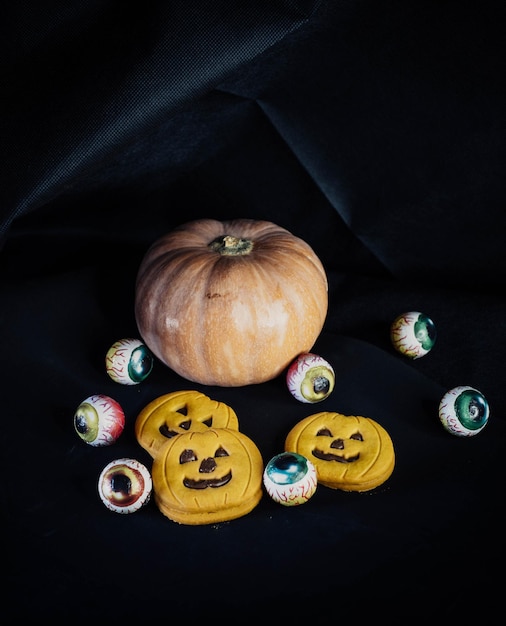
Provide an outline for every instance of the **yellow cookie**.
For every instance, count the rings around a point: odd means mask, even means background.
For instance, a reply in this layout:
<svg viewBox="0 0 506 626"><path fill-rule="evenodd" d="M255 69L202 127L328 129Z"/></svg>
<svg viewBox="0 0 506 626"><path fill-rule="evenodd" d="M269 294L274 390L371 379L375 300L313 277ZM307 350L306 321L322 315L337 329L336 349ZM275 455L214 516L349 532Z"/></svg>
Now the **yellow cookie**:
<svg viewBox="0 0 506 626"><path fill-rule="evenodd" d="M259 450L252 440L240 431L226 428L208 428L207 430L191 431L173 438L165 444L153 462L152 473L154 500L161 512L170 519L181 524L198 525L222 522L240 517L250 512L258 503L262 496L263 461Z"/></svg>
<svg viewBox="0 0 506 626"><path fill-rule="evenodd" d="M296 424L288 434L285 441L285 451L298 453L310 460L316 468L318 483L334 489L362 492L375 488L387 480L393 472L395 461L395 455L392 441L386 430L372 419L360 416L348 416L333 412L321 412L309 416Z"/></svg>
<svg viewBox="0 0 506 626"><path fill-rule="evenodd" d="M238 430L238 419L234 410L226 404L211 399L203 393L196 391L177 391L159 397L149 403L139 414L135 423L135 434L138 442L154 458L157 454L160 447L164 445L168 439L191 430L205 430L211 427L225 427Z"/></svg>

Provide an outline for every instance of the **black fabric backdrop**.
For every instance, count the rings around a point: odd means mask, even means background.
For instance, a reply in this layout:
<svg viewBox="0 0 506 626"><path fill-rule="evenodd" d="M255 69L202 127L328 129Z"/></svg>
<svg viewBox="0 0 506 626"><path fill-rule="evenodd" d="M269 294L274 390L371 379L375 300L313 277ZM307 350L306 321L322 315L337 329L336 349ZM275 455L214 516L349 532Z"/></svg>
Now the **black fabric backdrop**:
<svg viewBox="0 0 506 626"><path fill-rule="evenodd" d="M261 619L362 620L375 615L393 623L409 620L491 616L501 605L505 513L504 464L506 448L504 351L506 338L505 165L504 11L502 2L340 1L215 2L150 2L141 7L111 1L14 3L2 23L2 144L0 288L2 411L1 442L4 558L3 611L15 622L45 618L88 619L206 619L228 623L248 617ZM336 389L317 409L366 415L386 426L394 441L397 463L391 479L371 493L354 495L321 487L306 505L287 509L264 497L254 511L238 520L211 526L180 526L163 517L152 501L136 514L121 516L106 510L95 491L99 472L110 461L127 455L151 463L135 440L132 426L139 411L156 396L180 389L197 389L235 408L243 431L257 443L265 462L281 450L285 436L296 421L317 410L290 397L282 378L248 388L206 388L184 380L157 361L148 380L132 388L114 383L105 373L105 353L115 340L137 334L133 310L135 271L150 243L176 225L197 217L269 219L311 243L329 273L329 318L314 349L336 367ZM103 392L121 402L128 420L122 437L112 446L100 449L85 445L73 431L73 413L84 397ZM445 391L457 385L471 385L486 395L491 413L489 424L477 437L461 438L446 433L438 421L437 406ZM424 358L409 362L389 345L389 326L394 317L406 310L422 310L434 320L438 334L435 348Z"/></svg>

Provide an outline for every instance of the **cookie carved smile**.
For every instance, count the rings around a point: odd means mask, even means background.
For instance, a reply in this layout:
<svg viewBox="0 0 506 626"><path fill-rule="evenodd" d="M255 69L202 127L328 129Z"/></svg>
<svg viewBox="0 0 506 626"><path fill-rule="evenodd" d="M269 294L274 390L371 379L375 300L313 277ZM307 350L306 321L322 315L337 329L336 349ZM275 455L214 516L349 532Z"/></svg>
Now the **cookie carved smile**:
<svg viewBox="0 0 506 626"><path fill-rule="evenodd" d="M341 463L351 463L356 461L360 458L360 454L355 455L347 458L343 456L331 453L324 452L318 449L313 449L312 453L316 458L327 461L335 461Z"/></svg>
<svg viewBox="0 0 506 626"><path fill-rule="evenodd" d="M230 472L223 476L224 477L201 479L197 480L185 477L183 481L184 486L190 489L197 489L216 488L221 487L229 483L232 478L232 472Z"/></svg>

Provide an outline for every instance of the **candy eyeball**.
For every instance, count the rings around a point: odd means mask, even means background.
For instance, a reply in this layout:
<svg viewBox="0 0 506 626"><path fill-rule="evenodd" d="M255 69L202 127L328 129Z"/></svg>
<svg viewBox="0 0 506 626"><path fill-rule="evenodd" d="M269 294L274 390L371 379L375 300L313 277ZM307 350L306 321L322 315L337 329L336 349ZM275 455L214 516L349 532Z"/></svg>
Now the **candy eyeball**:
<svg viewBox="0 0 506 626"><path fill-rule="evenodd" d="M267 464L263 473L263 481L266 491L273 501L286 506L295 506L303 504L309 500L315 492L317 487L317 478L315 466L304 456L291 452L284 452L273 457Z"/></svg>
<svg viewBox="0 0 506 626"><path fill-rule="evenodd" d="M98 485L98 490L100 498L106 507L112 511L123 514L133 513L149 502L152 491L152 478L147 468L137 460L128 458L122 458L113 461L106 465L99 476Z"/></svg>
<svg viewBox="0 0 506 626"><path fill-rule="evenodd" d="M145 380L152 370L154 361L152 353L144 343L138 339L130 338L126 338L115 342L109 349L105 358L106 370L111 379L121 384L128 385L135 385Z"/></svg>
<svg viewBox="0 0 506 626"><path fill-rule="evenodd" d="M390 336L392 344L397 351L414 360L424 356L432 349L435 343L437 334L435 326L432 320L426 314L416 311L410 311L402 314L395 318L390 327Z"/></svg>
<svg viewBox="0 0 506 626"><path fill-rule="evenodd" d="M291 394L299 401L305 403L316 403L324 400L332 393L335 383L335 375L333 367L322 357L312 353L303 353L296 358L288 368L286 376L286 384Z"/></svg>
<svg viewBox="0 0 506 626"><path fill-rule="evenodd" d="M123 431L125 424L125 416L122 408L118 402L108 396L101 394L96 394L88 397L78 406L74 415L74 428L80 438L88 444L95 447L101 447L111 445L116 441Z"/></svg>
<svg viewBox="0 0 506 626"><path fill-rule="evenodd" d="M468 437L476 435L485 427L488 422L490 410L488 402L482 393L470 386L458 386L445 393L440 402L439 407L439 417L442 424L446 430L452 434L463 437Z"/></svg>

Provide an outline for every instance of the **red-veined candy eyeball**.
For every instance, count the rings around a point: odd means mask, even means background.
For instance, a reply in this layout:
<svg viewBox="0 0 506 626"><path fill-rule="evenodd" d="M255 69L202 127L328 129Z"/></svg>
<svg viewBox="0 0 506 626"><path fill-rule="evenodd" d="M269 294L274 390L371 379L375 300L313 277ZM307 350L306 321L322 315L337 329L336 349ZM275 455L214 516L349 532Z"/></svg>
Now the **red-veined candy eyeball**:
<svg viewBox="0 0 506 626"><path fill-rule="evenodd" d="M116 441L123 431L125 424L125 417L123 409L117 401L110 397L102 394L98 394L87 397L78 407L74 415L74 428L81 439L91 446L99 447L111 445Z"/></svg>
<svg viewBox="0 0 506 626"><path fill-rule="evenodd" d="M488 402L483 394L473 387L463 385L454 388L446 392L442 398L439 405L439 417L442 424L447 431L454 435L462 437L468 437L476 435L488 424L490 410Z"/></svg>
<svg viewBox="0 0 506 626"><path fill-rule="evenodd" d="M334 388L335 382L335 375L333 367L322 357L312 353L302 353L289 367L286 376L286 383L291 394L298 400L305 403L316 403L324 400L330 395Z"/></svg>
<svg viewBox="0 0 506 626"><path fill-rule="evenodd" d="M98 485L99 496L106 507L112 511L123 514L133 513L138 510L150 500L152 489L152 478L147 468L137 460L128 458L122 458L113 461L106 465L99 476Z"/></svg>
<svg viewBox="0 0 506 626"><path fill-rule="evenodd" d="M126 338L115 342L109 349L105 357L106 370L111 379L121 384L128 385L135 385L145 380L152 370L154 361L152 353L144 343L138 339L132 338Z"/></svg>
<svg viewBox="0 0 506 626"><path fill-rule="evenodd" d="M434 322L426 315L417 311L410 311L402 314L395 318L390 327L390 336L392 344L397 351L412 359L417 359L426 355L433 347L435 343L437 334Z"/></svg>
<svg viewBox="0 0 506 626"><path fill-rule="evenodd" d="M307 502L315 493L317 486L317 478L315 466L304 456L291 452L284 452L273 457L266 465L263 475L263 481L267 492L274 501L285 506L296 506Z"/></svg>

